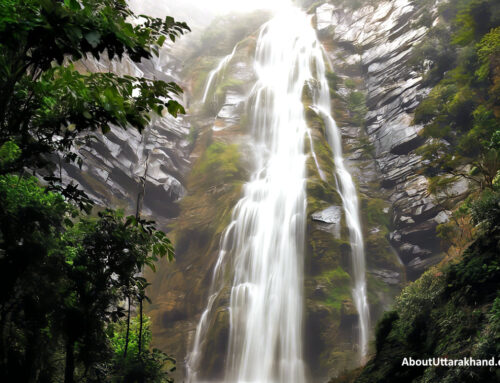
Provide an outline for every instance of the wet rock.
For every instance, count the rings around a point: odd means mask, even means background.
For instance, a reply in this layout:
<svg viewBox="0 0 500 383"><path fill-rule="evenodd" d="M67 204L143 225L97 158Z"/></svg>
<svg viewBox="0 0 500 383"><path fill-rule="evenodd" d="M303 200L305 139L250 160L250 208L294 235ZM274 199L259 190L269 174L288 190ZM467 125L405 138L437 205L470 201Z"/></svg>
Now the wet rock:
<svg viewBox="0 0 500 383"><path fill-rule="evenodd" d="M414 149L418 147L423 143L423 139L419 136L419 132L422 130L423 126L411 126L411 117L405 113L399 115L396 119L382 126L382 128L377 131L375 144L378 156L389 151L392 154L402 155L410 153Z"/></svg>
<svg viewBox="0 0 500 383"><path fill-rule="evenodd" d="M342 320L345 320L347 316L348 317L355 317L352 319L357 319L358 313L356 308L354 304L351 299L345 299L342 301L341 310Z"/></svg>
<svg viewBox="0 0 500 383"><path fill-rule="evenodd" d="M414 151L425 142L420 134L423 126L412 124L414 109L430 90L422 85L423 74L409 67L408 62L412 49L426 37L427 28L415 26L415 22L422 14L421 4L408 0L393 0L365 6L353 11L339 6L326 4L316 9L316 17L322 29L334 28L333 39L339 48L329 54L338 68L347 68L347 58L360 56L364 70L363 78L366 89L368 111L366 118L368 138L374 147L380 185L385 189L393 206L393 221L397 230L390 234L392 243L403 253L405 264L419 256L424 260L440 248L434 238L436 225L445 222L447 218L429 195L427 178L417 175L418 170L427 163ZM448 192L458 198L466 192L468 186L463 183L451 187ZM363 158L361 152L351 152L348 158L353 162ZM335 58L341 52L345 61ZM357 139L353 134L349 139ZM365 186L364 192L370 192Z"/></svg>
<svg viewBox="0 0 500 383"><path fill-rule="evenodd" d="M407 270L409 277L413 280L417 278L426 270L430 267L440 262L442 258L439 254L435 256L423 259L419 257L414 258L411 262L409 262L407 266Z"/></svg>
<svg viewBox="0 0 500 383"><path fill-rule="evenodd" d="M398 252L402 260L405 264L409 264L412 260L418 257L421 258L425 258L429 257L432 253L430 250L422 248L416 245L409 243L404 243L398 247Z"/></svg>
<svg viewBox="0 0 500 383"><path fill-rule="evenodd" d="M434 219L437 222L435 223L442 224L448 222L450 218L452 213L449 211L442 211L438 213Z"/></svg>
<svg viewBox="0 0 500 383"><path fill-rule="evenodd" d="M374 270L368 271L372 274L377 278L390 285L397 285L402 282L401 281L401 277L400 273L393 271L379 269L381 270Z"/></svg>
<svg viewBox="0 0 500 383"><path fill-rule="evenodd" d="M333 6L329 4L324 4L317 8L316 13L316 30L321 31L331 26L331 23L333 14L334 6Z"/></svg>
<svg viewBox="0 0 500 383"><path fill-rule="evenodd" d="M316 212L311 215L311 218L315 221L317 221L332 224L339 224L342 216L342 208L339 206L331 206L321 211Z"/></svg>
<svg viewBox="0 0 500 383"><path fill-rule="evenodd" d="M79 148L79 152L84 162L81 170L73 164L64 164L64 172L67 180L75 180L81 187L96 203L106 206L113 205L124 209L129 213L135 213L137 198L142 189L142 180L146 175L145 192L142 208L142 214L151 214L157 222L164 226L175 217L178 211L176 203L186 193L183 177L190 165L189 159L190 145L187 139L191 128L190 124L185 116L174 117L167 115L163 117L154 116L150 124L142 134L131 128L126 130L114 126L108 134L98 136L98 141ZM87 70L96 71L106 71L110 69L119 74L161 79L167 81L176 81L174 72L165 75L161 67L147 62L136 64L126 57L120 62L113 60L107 63L90 60L85 61Z"/></svg>
<svg viewBox="0 0 500 383"><path fill-rule="evenodd" d="M238 125L240 121L243 110L246 97L242 94L238 92L229 90L226 94L224 103L218 113L215 120L214 125L212 129L215 131L219 131Z"/></svg>
<svg viewBox="0 0 500 383"><path fill-rule="evenodd" d="M325 231L332 234L336 239L340 238L341 223L342 213L342 208L339 206L331 206L323 210L316 212L311 215L311 219L316 223L315 226L320 230Z"/></svg>

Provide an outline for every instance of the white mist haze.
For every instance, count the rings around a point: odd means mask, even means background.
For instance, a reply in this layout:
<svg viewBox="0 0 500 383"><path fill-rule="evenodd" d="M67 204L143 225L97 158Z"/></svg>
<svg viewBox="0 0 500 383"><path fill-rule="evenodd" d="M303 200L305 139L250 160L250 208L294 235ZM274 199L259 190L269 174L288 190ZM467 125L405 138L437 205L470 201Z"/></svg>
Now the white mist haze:
<svg viewBox="0 0 500 383"><path fill-rule="evenodd" d="M159 17L172 16L179 21L184 21L188 23L193 30L208 25L216 16L234 12L243 13L262 9L265 10L276 10L293 2L292 0L181 0L129 0L130 7L137 13L141 13Z"/></svg>

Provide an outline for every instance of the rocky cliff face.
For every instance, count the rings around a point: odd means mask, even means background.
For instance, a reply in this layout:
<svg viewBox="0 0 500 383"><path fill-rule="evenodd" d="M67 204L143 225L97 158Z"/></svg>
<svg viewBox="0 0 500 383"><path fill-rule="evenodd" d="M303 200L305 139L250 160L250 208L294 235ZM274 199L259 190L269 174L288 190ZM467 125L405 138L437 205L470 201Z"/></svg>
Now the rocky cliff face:
<svg viewBox="0 0 500 383"><path fill-rule="evenodd" d="M245 119L244 100L252 79L253 36L241 43L222 77L211 91L203 111L207 117L198 121L200 134L191 159L196 160L188 186L188 195L182 204L182 210L174 231L178 257L176 266L162 265L153 285L155 303L151 308L158 345L176 354L182 371L182 358L186 355L193 340L194 330L205 305L221 234L229 220L231 210L238 198L239 185L245 181ZM384 91L376 92L376 80L382 81L383 74L374 75L371 84L356 41L361 35L346 36L336 33L334 28L348 30L368 25L367 15L373 16L373 8L352 12L325 4L315 10L318 31L332 66L329 76L336 119L343 132L344 149L359 189L367 251L369 299L374 322L390 304L406 279L405 272L389 239L396 226L390 222L391 217L397 217L399 213L388 196L396 193L396 184L386 184L387 170L381 171L381 164L404 155L403 149L412 151L421 141L407 132L417 135L418 128L411 127L411 115L400 105L392 114L381 109L387 102L382 96ZM306 353L312 376L319 378L333 375L347 368L355 368L357 313L352 303L350 253L347 232L333 176L334 166L321 121L312 110L306 108L311 132L311 144L309 148L308 217L306 261ZM217 301L211 317L211 330L204 345L207 355L202 366L205 377L220 377L227 340L227 290ZM400 130L398 139L392 134L375 136L377 129L364 129L366 106L371 113L380 112L382 120L375 121L381 126L392 122L394 131ZM397 10L400 5L390 3L384 6L375 20L391 16L396 20L404 19L405 12ZM374 49L385 38L388 25L383 25L365 32ZM191 73L191 91L200 98L206 81L206 73ZM403 169L399 161L392 169L398 176L399 188L410 188L406 183L415 168ZM419 205L427 192L424 185L416 199L406 198L406 203ZM210 177L199 177L206 161L213 164ZM201 58L192 64L200 68L210 66ZM405 60L400 60L400 75L405 76ZM388 49L380 52L380 61L389 55ZM235 145L240 156L229 156ZM308 94L304 93L304 106L308 107ZM235 166L222 166L222 158ZM393 84L391 89L397 88L400 81ZM214 144L219 154L214 157ZM317 156L314 160L311 148Z"/></svg>
<svg viewBox="0 0 500 383"><path fill-rule="evenodd" d="M97 135L96 140L91 145L79 147L79 153L83 160L81 169L71 164L63 164L62 175L68 181L75 180L98 205L124 209L128 213L135 213L139 196L143 188L142 183L145 179L144 198L141 208L141 214L153 219L165 228L169 221L178 215L177 201L185 194L185 175L190 166L188 156L192 149L192 143L189 138L190 124L186 116L174 117L167 115L163 117L154 116L151 125L141 134L134 129L123 130L115 128L105 135ZM166 81L178 81L179 63L163 53L160 58L137 65L126 58L121 62L103 60L99 62L87 60L76 65L80 71L112 71L119 74L158 79Z"/></svg>
<svg viewBox="0 0 500 383"><path fill-rule="evenodd" d="M178 380L184 376L184 360L192 346L194 331L206 304L221 235L230 221L232 209L240 197L241 186L247 179L250 165L245 99L254 81L252 65L258 28L269 16L262 13L246 21L233 17L228 21L219 21L223 31L206 30L204 44L194 44L182 66L178 61L147 63L137 67L125 64L114 70L140 72L146 76L179 81L187 91L185 102L189 107L187 117L157 119L143 136L131 131L110 133L93 147L80 149L85 160L82 172L71 166L64 166L67 176L78 180L92 197L103 204L110 203L134 210L143 176L147 180L143 212L168 228L176 247L176 264L160 264L157 273L149 276L153 283L150 294L154 303L147 309L153 320L155 345L176 356L178 364ZM334 116L342 131L345 156L358 188L366 249L369 302L373 324L388 307L407 279L412 279L440 258L439 242L435 235L436 225L447 220L448 216L428 193L428 180L417 172L422 164L416 149L425 141L420 135L421 127L412 123L414 109L428 90L423 84L423 73L413 69L408 62L414 47L425 38L427 29L418 23L424 8L418 1L389 0L354 10L325 2L316 3L310 10L329 63L328 79L330 84ZM352 275L348 234L333 174L335 167L321 120L309 107L310 95L305 87L303 100L311 133L308 143L308 205L307 244L305 251L305 312L306 356L312 378L319 380L357 366L356 353L357 313L351 298ZM233 275L226 273L227 286L215 301L208 334L204 343L203 377L218 379L221 375L227 350L229 282ZM238 43L234 55L213 85L204 104L200 103L209 72ZM466 184L456 184L450 192L458 197L465 192ZM219 39L232 23L238 26L238 33ZM105 70L94 65L87 70Z"/></svg>
<svg viewBox="0 0 500 383"><path fill-rule="evenodd" d="M376 165L376 177L381 180L382 193L392 207L392 228L389 239L404 263L410 278L414 279L425 269L439 260L440 244L435 234L436 225L448 221L448 215L428 192L428 180L418 173L423 164L417 149L425 142L421 135L422 126L413 124L413 111L429 90L422 82L426 66L420 71L413 68L410 62L414 48L425 39L427 30L421 21L424 14L436 17L438 1L426 1L395 0L382 1L353 10L326 3L314 9L318 31L332 47L329 51L335 70L346 77L356 71L362 83L361 87L366 94L367 113L365 117L366 134L373 147L373 155ZM453 185L450 195L458 198L466 192L467 184L462 182Z"/></svg>

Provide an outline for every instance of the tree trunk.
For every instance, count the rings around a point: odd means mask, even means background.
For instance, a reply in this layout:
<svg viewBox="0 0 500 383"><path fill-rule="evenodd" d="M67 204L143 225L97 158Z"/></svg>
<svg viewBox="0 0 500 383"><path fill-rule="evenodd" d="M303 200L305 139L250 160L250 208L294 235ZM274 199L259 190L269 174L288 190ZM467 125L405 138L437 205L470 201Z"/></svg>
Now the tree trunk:
<svg viewBox="0 0 500 383"><path fill-rule="evenodd" d="M141 185L140 183L139 191L137 196L136 209L136 219L139 219L143 201L145 196L145 189L148 170L149 164L149 156L150 152L148 151L145 162L145 169L144 174L141 178Z"/></svg>
<svg viewBox="0 0 500 383"><path fill-rule="evenodd" d="M139 318L140 323L139 324L139 329L138 348L138 354L140 357L142 350L142 341L143 321L143 300L142 295L139 301L139 305L140 309Z"/></svg>
<svg viewBox="0 0 500 383"><path fill-rule="evenodd" d="M69 339L66 343L66 355L65 370L65 374L64 383L74 383L74 372L75 368L74 351L74 342L70 340Z"/></svg>
<svg viewBox="0 0 500 383"><path fill-rule="evenodd" d="M128 305L127 324L126 337L125 341L124 354L124 358L126 358L127 354L129 341L130 329L130 324L131 308L131 304L130 297L128 297Z"/></svg>

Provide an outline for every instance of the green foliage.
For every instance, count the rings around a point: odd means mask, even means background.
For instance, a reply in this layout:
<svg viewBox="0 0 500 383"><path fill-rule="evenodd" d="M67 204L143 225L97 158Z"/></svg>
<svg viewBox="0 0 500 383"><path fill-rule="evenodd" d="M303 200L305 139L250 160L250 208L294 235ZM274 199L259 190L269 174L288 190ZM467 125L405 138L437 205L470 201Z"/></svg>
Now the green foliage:
<svg viewBox="0 0 500 383"><path fill-rule="evenodd" d="M124 320L115 323L108 327L107 331L111 340L111 344L114 356L113 361L108 368L111 370L109 382L126 382L169 383L174 381L167 374L175 370L175 360L157 349L148 350L152 339L152 335L150 327L150 317L143 316L142 324L141 326L139 315L131 320L129 331L130 333L127 346L129 351L124 358L124 353L127 341L127 324ZM142 325L142 334L141 339L142 347L140 352L139 345L139 334Z"/></svg>
<svg viewBox="0 0 500 383"><path fill-rule="evenodd" d="M500 55L500 27L496 27L498 28L493 29L483 37L478 45L478 56L481 66L477 69L476 74L479 80L486 80L491 73L492 61Z"/></svg>
<svg viewBox="0 0 500 383"><path fill-rule="evenodd" d="M4 166L15 161L19 158L21 154L21 150L20 149L15 143L11 141L6 141L0 148L0 166Z"/></svg>
<svg viewBox="0 0 500 383"><path fill-rule="evenodd" d="M175 371L175 360L171 357L156 348L152 350L147 350L139 356L127 358L119 358L114 364L111 377L107 382L114 383L173 383L173 379L169 377L169 373Z"/></svg>
<svg viewBox="0 0 500 383"><path fill-rule="evenodd" d="M492 230L492 226L499 225L500 223L500 192L495 191L485 190L480 197L472 203L471 208L471 213L473 220L476 224L480 224L484 225L486 230Z"/></svg>
<svg viewBox="0 0 500 383"><path fill-rule="evenodd" d="M53 193L40 186L35 178L23 178L13 175L0 176L0 243L1 247L0 270L3 286L0 296L0 316L11 331L2 333L2 377L7 381L29 381L29 374L48 374L58 366L53 360L54 354L71 351L78 374L86 374L81 378L99 377L101 367L111 356L110 342L106 335L109 325L124 315L120 302L126 299L142 299L147 282L139 274L145 266L152 265L158 256L173 256L171 244L162 232L155 231L153 223L132 217L126 219L119 213L108 211L100 212L97 218L78 217L79 213L57 193ZM144 347L148 344L151 335L146 332L143 336ZM155 252L154 246L166 247Z"/></svg>
<svg viewBox="0 0 500 383"><path fill-rule="evenodd" d="M417 49L416 57L428 60L432 63L430 75L435 80L441 80L415 110L415 122L425 124L424 136L436 139L419 151L430 163L426 171L429 176L444 172L465 177L474 181L482 188L492 186L493 180L500 168L500 154L497 148L491 147L492 139L496 131L500 130L499 108L500 104L500 38L498 25L500 24L500 5L494 0L462 0L457 3L449 2L442 6L441 13L448 14L430 33L430 39ZM435 55L432 50L441 45L447 45L446 50L441 50L444 56ZM475 174L463 173L467 165L475 169ZM446 63L439 60L447 58Z"/></svg>
<svg viewBox="0 0 500 383"><path fill-rule="evenodd" d="M164 42L167 36L173 41L188 28L186 24L175 22L170 16L163 20L143 15L139 18L131 12L124 0L68 0L63 2L48 0L8 0L2 2L2 9L0 21L0 40L8 52L9 64L15 65L13 58L29 54L33 64L39 64L42 70L48 69L53 59L61 64L65 56L69 55L74 59L79 59L89 53L98 58L106 49L110 58L127 54L135 61L145 58L150 58ZM134 20L143 21L136 25L132 24Z"/></svg>
<svg viewBox="0 0 500 383"><path fill-rule="evenodd" d="M376 331L376 355L365 367L355 381L372 383L392 381L433 382L464 382L497 381L499 377L495 369L484 367L441 368L432 366L426 367L414 367L402 366L403 358L426 359L434 357L488 359L498 354L499 324L500 265L498 260L500 232L498 225L500 221L499 192L485 191L479 200L469 202L475 222L483 224L483 229L475 241L464 253L463 257L460 261L429 270L416 281L405 288L397 300L394 310L385 314Z"/></svg>
<svg viewBox="0 0 500 383"><path fill-rule="evenodd" d="M368 110L366 104L366 97L364 92L358 91L353 91L349 93L347 101L347 105L349 112L352 117L352 121L356 124L362 126L364 126L365 116Z"/></svg>
<svg viewBox="0 0 500 383"><path fill-rule="evenodd" d="M336 74L336 73L328 71L327 70L325 74L328 81L329 86L330 90L337 91L339 87L339 86L342 82L342 81L341 77Z"/></svg>
<svg viewBox="0 0 500 383"><path fill-rule="evenodd" d="M126 339L126 335L127 325L125 321L119 321L108 327L108 331L111 335L111 345L115 356L121 356L124 354ZM129 331L130 331L130 335L127 346L129 351L133 354L137 354L139 350L139 336L138 336L140 325L140 320L139 315L131 319ZM152 338L150 318L146 316L143 316L142 345L141 344L142 349L147 349L151 342Z"/></svg>
<svg viewBox="0 0 500 383"><path fill-rule="evenodd" d="M44 154L63 151L66 160L79 161L74 148L74 143L85 143L94 138L87 131L101 130L105 134L113 124L124 129L131 125L141 131L148 124L151 112L158 113L165 111L175 116L185 110L172 97L183 92L176 84L125 76L121 77L110 73L81 74L74 70L71 62L87 58L120 59L127 54L135 63L157 54L167 37L173 41L189 29L186 24L176 22L170 16L163 20L142 15L137 17L128 8L125 0L69 0L65 1L45 0L30 0L14 1L8 0L0 4L0 145L12 140L21 150L21 157L1 169L3 173L15 171L34 164L38 168L47 165Z"/></svg>
<svg viewBox="0 0 500 383"><path fill-rule="evenodd" d="M388 311L384 313L384 314L381 320L377 324L375 334L376 342L375 344L376 348L376 352L379 353L382 349L383 344L387 337L390 333L394 322L399 319L397 311Z"/></svg>
<svg viewBox="0 0 500 383"><path fill-rule="evenodd" d="M182 92L177 84L109 73L80 73L74 63L81 59L121 59L125 54L135 63L157 54L167 38L173 41L189 29L186 24L176 22L170 16L163 19L133 15L124 0L5 0L0 3L0 276L3 286L0 292L0 380L8 382L170 382L163 365L173 366L173 359L159 351L148 348L151 337L148 321L131 322L133 335L129 337L131 305L138 305L142 314L143 301L148 301L145 290L149 283L141 275L146 267L154 268L155 263L161 256L173 261L174 254L172 245L164 233L156 229L154 223L141 218L139 210L135 216L124 217L122 213L103 208L96 216L90 216L92 201L74 184L64 185L59 177L45 176L46 186L42 186L37 178L25 176L25 170L51 172L58 157L81 163L75 148L96 138L90 133L98 130L105 134L114 126L125 129L131 127L141 131L149 124L151 113L176 115L185 111L174 98ZM119 341L129 353L117 359L116 350ZM124 339L113 331L122 331L125 326L127 335ZM114 325L126 315L126 324ZM122 308L125 301L129 310Z"/></svg>
<svg viewBox="0 0 500 383"><path fill-rule="evenodd" d="M208 147L200 161L200 165L196 170L197 174L211 179L214 185L221 183L229 182L235 179L236 177L242 170L240 162L240 154L238 150L238 146L233 144L231 146L221 142L214 142Z"/></svg>

